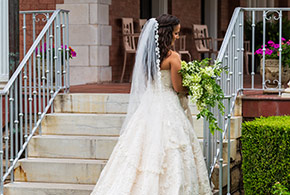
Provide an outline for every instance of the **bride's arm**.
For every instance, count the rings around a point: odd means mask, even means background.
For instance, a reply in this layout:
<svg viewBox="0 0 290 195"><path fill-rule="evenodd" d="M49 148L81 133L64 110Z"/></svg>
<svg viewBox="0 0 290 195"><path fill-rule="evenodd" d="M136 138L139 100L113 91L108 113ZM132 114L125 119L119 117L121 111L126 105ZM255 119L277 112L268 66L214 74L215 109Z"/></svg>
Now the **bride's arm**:
<svg viewBox="0 0 290 195"><path fill-rule="evenodd" d="M184 94L188 93L188 89L184 87L183 88L182 81L182 77L180 73L179 72L181 69L181 60L179 54L175 52L171 52L173 53L170 56L170 62L171 74L171 78L174 90L179 93L183 93Z"/></svg>

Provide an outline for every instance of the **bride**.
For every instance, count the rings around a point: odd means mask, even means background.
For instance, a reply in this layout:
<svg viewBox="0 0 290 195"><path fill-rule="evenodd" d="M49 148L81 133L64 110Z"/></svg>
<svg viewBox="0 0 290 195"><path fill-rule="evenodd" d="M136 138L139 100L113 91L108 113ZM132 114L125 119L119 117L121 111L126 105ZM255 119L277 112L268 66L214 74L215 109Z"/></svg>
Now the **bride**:
<svg viewBox="0 0 290 195"><path fill-rule="evenodd" d="M182 86L182 80L181 76L178 72L181 67L181 63L179 55L170 49L174 43L179 37L180 25L179 19L172 15L164 14L155 19L150 19L145 25L139 39L133 75L129 105L126 119L122 127L120 137L91 195L205 195L212 194L208 179L208 175L200 146L192 125L185 111L186 105L183 107L177 94L187 94L187 89Z"/></svg>

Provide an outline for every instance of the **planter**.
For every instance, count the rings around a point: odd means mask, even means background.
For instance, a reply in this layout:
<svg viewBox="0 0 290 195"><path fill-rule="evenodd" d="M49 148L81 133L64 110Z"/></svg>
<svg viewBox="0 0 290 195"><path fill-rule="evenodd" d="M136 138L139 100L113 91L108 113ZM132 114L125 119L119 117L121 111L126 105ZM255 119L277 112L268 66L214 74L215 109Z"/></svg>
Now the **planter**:
<svg viewBox="0 0 290 195"><path fill-rule="evenodd" d="M278 86L279 76L279 60L277 59L266 59L265 62L265 76L266 86L269 88L275 88ZM281 71L281 82L282 86L287 83L290 79L290 68L287 66L285 67L284 68L282 64ZM263 75L263 59L261 59L260 64L260 75Z"/></svg>

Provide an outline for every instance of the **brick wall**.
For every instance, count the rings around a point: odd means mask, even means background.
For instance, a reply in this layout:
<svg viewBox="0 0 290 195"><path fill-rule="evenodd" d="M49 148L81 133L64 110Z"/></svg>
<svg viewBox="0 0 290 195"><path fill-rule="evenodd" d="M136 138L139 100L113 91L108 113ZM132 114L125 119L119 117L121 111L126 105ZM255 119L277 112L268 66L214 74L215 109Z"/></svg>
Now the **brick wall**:
<svg viewBox="0 0 290 195"><path fill-rule="evenodd" d="M140 15L140 1L138 0L123 0L117 1L119 0L113 0L111 5L110 6L109 13L110 17L109 19L109 23L112 27L112 44L110 48L110 64L112 67L112 78L113 82L115 81L119 81L121 76L121 73L123 65L124 54L122 40L121 23L122 25L121 18L123 17L134 18L136 23ZM129 54L127 60L126 73L124 79L124 81L128 81L134 63L134 54Z"/></svg>
<svg viewBox="0 0 290 195"><path fill-rule="evenodd" d="M187 49L192 54L192 58L195 59L199 59L199 55L196 50L192 39L192 24L201 24L201 0L172 0L172 5L169 6L171 6L172 14L176 16L180 19L181 23L181 34L186 35L187 37L186 45Z"/></svg>
<svg viewBox="0 0 290 195"><path fill-rule="evenodd" d="M225 34L230 20L231 16L229 16L228 9L228 1L220 0L218 2L218 37L224 37Z"/></svg>
<svg viewBox="0 0 290 195"><path fill-rule="evenodd" d="M113 81L119 81L120 79L123 63L124 56L122 44L121 27L121 17L127 17L134 18L135 24L140 15L140 0L123 0L121 1L112 1L112 5L110 7L110 24L112 27L112 45L110 48L110 64L112 67L112 77ZM172 0L169 6L171 13L176 16L181 20L181 34L187 34L187 48L193 56L194 59L199 58L199 56L195 49L191 38L192 34L192 24L201 24L201 1L197 0ZM126 73L124 79L126 81L128 81L134 62L134 54L129 55L127 60ZM194 17L192 17L192 13L194 13Z"/></svg>
<svg viewBox="0 0 290 195"><path fill-rule="evenodd" d="M56 4L60 4L64 2L64 0L19 0L19 9L20 11L37 10L55 10L56 8ZM28 52L28 50L32 44L33 37L32 28L32 16L33 15L29 14L26 17L26 28L27 26L26 33L26 49ZM23 18L22 14L20 14L19 18L19 22L20 28L19 26L20 34L20 40L19 38L20 44L20 61L23 57L23 28L22 30L23 24ZM41 30L43 28L44 24L43 22L38 22L36 26L36 33L38 34ZM39 16L39 18L44 18L44 16Z"/></svg>

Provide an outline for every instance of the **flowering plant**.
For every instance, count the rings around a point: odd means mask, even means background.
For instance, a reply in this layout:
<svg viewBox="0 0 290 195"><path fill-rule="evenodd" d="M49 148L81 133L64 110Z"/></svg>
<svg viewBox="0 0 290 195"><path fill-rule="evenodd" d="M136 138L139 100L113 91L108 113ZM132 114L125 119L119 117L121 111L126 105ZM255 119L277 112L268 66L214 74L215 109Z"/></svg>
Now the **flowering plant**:
<svg viewBox="0 0 290 195"><path fill-rule="evenodd" d="M217 126L217 121L210 109L217 105L220 113L224 114L224 106L222 102L224 98L224 94L220 86L216 82L215 78L220 76L222 71L227 69L226 67L222 67L221 63L217 62L211 66L210 59L206 58L205 60L188 62L182 61L181 64L181 68L180 72L182 76L183 80L182 79L183 86L188 88L191 101L197 105L197 109L199 110L199 114L197 115L197 119L203 117L209 121L209 127L212 134L214 133L214 130L218 130L223 131Z"/></svg>
<svg viewBox="0 0 290 195"><path fill-rule="evenodd" d="M40 48L40 55L42 58L43 56L45 60L46 58L47 53L46 51L48 51L48 53L50 53L51 49L48 45L47 47L45 42L44 44L44 48L43 49L41 45ZM69 59L73 59L71 58L76 57L77 54L73 48L69 46L68 57ZM63 46L62 44L61 46L61 56L63 56L64 54L66 61L67 59L67 57L66 52L64 52L64 49L62 48L65 48L65 50L66 51L67 47L67 45ZM52 53L54 56L55 48L53 44L52 51ZM38 48L36 48L36 54L38 54ZM47 54L49 55L51 54Z"/></svg>
<svg viewBox="0 0 290 195"><path fill-rule="evenodd" d="M279 49L280 45L269 39L268 44L265 44L265 59L279 59ZM286 41L286 39L284 38L282 38L281 48L282 50L282 65L284 66L288 65L290 68L290 40ZM261 58L263 54L263 44L260 48L255 51L255 54L260 56Z"/></svg>

